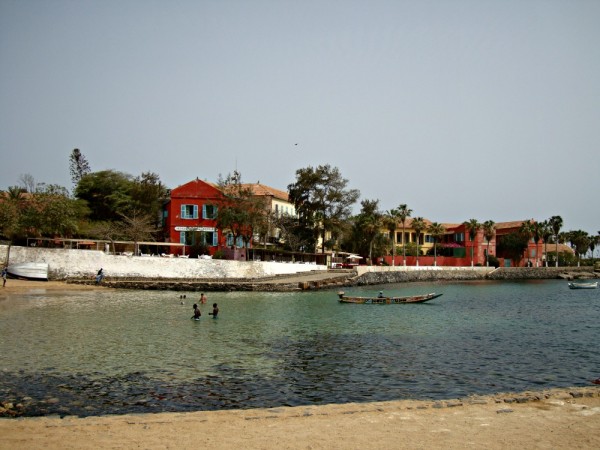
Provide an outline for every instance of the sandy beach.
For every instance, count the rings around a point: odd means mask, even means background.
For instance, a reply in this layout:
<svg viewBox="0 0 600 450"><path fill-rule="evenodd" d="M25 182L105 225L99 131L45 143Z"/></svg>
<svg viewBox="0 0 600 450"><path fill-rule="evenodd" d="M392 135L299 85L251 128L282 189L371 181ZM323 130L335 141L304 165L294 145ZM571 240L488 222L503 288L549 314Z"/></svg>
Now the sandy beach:
<svg viewBox="0 0 600 450"><path fill-rule="evenodd" d="M80 418L74 417L49 417L0 420L0 447L8 449L96 449L100 448L123 449L137 448L158 449L206 448L213 449L395 449L399 448L414 449L514 449L595 449L600 448L600 399L598 389L557 390L540 393L480 397L442 402L400 401L376 403L189 413L168 413Z"/></svg>
<svg viewBox="0 0 600 450"><path fill-rule="evenodd" d="M13 449L105 448L118 449L142 448L155 449L203 448L218 449L244 448L251 449L378 449L401 448L413 449L462 448L506 449L510 448L539 449L569 448L592 449L600 448L600 388L590 381L590 387L519 393L505 393L488 396L431 402L407 400L371 403L183 413L168 413L89 417L85 418L73 417L8 418L0 419L0 448ZM104 289L103 287L70 285L60 282L33 282L9 279L6 286L0 289L0 301L14 294L24 293L31 289Z"/></svg>

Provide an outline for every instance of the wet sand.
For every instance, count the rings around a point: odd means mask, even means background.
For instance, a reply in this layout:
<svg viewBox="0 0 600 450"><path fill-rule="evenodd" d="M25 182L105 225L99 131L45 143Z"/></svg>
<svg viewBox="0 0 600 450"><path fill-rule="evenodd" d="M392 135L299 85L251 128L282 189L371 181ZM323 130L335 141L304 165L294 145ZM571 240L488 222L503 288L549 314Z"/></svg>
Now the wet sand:
<svg viewBox="0 0 600 450"><path fill-rule="evenodd" d="M12 294L24 294L31 290L37 290L41 289L62 291L69 290L83 290L106 289L106 287L93 285L70 284L60 281L34 281L9 278L4 287L0 287L0 297Z"/></svg>
<svg viewBox="0 0 600 450"><path fill-rule="evenodd" d="M388 449L394 448L421 449L510 449L514 448L531 449L600 449L600 386L592 385L590 379L590 387L476 397L435 402L405 400L388 402L244 410L87 417L55 417L0 419L0 448L13 449L93 449L103 448L120 449L140 448L159 449L202 448L217 449L243 448L248 449ZM69 285L61 282L32 282L9 279L5 288L0 288L0 298L34 289L105 289L94 286Z"/></svg>

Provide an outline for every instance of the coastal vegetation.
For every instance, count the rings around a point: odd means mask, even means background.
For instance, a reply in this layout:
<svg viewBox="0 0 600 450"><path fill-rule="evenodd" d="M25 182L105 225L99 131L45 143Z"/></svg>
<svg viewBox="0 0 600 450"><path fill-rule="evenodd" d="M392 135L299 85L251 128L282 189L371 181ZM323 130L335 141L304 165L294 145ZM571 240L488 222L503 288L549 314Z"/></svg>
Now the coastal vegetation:
<svg viewBox="0 0 600 450"><path fill-rule="evenodd" d="M386 211L379 210L379 199L360 199L360 212L352 214L353 207L359 201L360 191L349 188L349 182L338 169L327 164L315 167L310 166L296 170L295 180L287 186L290 202L296 207L296 216L276 215L241 182L241 174L236 171L224 178L219 175L218 186L224 194L224 200L215 213L219 228L231 235L236 243L267 246L267 231L274 228L280 230L278 246L282 250L312 252L331 250L361 254L369 262L390 254L394 265L396 255L401 252L403 266L408 256L422 257L423 236L427 233L435 266L438 256L452 250L444 247L442 240L446 230L442 224L428 221L421 217L412 218L413 210L405 203ZM19 184L0 192L0 240L25 246L28 238L90 238L110 241L127 240L134 242L164 240L162 225L163 204L169 199L170 192L156 173L144 172L135 176L116 170L93 171L84 154L75 148L69 156L69 170L73 184L72 192L61 186L36 182L30 174L20 175ZM600 230L594 235L582 230L562 231L563 221L561 216L556 215L544 220L525 219L518 230L503 236L495 241L497 252L517 261L522 258L529 242L543 242L546 265L593 265L595 251L600 241ZM482 221L472 218L463 223L469 241L473 242L478 232L482 231L486 242L485 265L498 264L495 256L490 254L490 244L496 237L496 224L490 220ZM560 252L559 245L568 244L574 253ZM407 223L416 240L407 239ZM473 265L474 257L472 244L469 256Z"/></svg>

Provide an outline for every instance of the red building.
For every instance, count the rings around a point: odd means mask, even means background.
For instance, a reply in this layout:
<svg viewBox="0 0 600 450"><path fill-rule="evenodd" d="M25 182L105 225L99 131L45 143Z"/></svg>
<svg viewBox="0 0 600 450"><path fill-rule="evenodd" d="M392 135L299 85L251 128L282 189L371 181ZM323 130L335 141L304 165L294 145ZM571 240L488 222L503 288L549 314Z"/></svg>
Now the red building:
<svg viewBox="0 0 600 450"><path fill-rule="evenodd" d="M212 183L200 180L198 178L171 190L170 200L163 209L163 224L166 241L186 244L186 246L202 247L207 249L208 254L214 255L218 248L226 246L226 238L217 227L216 219L219 206L223 201L224 197L218 186Z"/></svg>
<svg viewBox="0 0 600 450"><path fill-rule="evenodd" d="M534 267L542 265L543 245L542 238L536 244L533 238L529 239L527 247L522 255L510 255L506 252L502 252L502 239L508 239L511 234L518 234L524 221L495 223L493 236L487 241L482 225L471 240L467 226L463 223L459 224L444 223L445 234L436 244L437 256L433 256L434 239L428 230L424 230L419 237L419 243L420 255L418 259L414 256L407 256L406 261L407 265L412 266L416 265L429 266L435 265L442 266L454 266L461 267L473 265L480 266L486 266L488 256L498 258L499 265L505 267L525 266L530 265ZM404 237L401 229L397 232L397 245L416 242L415 232L412 228L412 219L408 219L405 225ZM397 253L393 264L390 256L384 257L385 262L390 265L403 265L403 257ZM426 224L430 226L431 222L425 219Z"/></svg>
<svg viewBox="0 0 600 450"><path fill-rule="evenodd" d="M213 256L218 250L222 250L228 259L245 259L246 253L244 248L251 245L251 240L245 245L242 238L238 236L238 242L233 243L233 235L218 228L217 219L218 210L228 201L218 185L205 181L196 179L171 190L170 199L163 208L163 228L166 242L174 242L186 245L185 250L181 248L172 248L170 253L180 253L184 250L186 255L196 252ZM264 198L264 207L276 217L285 214L295 214L294 206L289 202L288 193L257 183L255 184L241 184L242 188L251 190L253 196ZM279 240L277 228L271 228L269 232L269 238Z"/></svg>

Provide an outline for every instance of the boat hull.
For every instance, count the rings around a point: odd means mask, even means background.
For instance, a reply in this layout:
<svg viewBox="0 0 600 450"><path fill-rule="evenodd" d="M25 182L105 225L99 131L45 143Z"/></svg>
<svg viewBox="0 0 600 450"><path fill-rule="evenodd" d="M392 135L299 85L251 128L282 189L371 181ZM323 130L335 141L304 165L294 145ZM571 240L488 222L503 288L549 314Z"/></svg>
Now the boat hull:
<svg viewBox="0 0 600 450"><path fill-rule="evenodd" d="M48 263L21 263L7 266L7 271L9 275L14 278L33 280L46 281L48 280Z"/></svg>
<svg viewBox="0 0 600 450"><path fill-rule="evenodd" d="M420 295L400 297L355 297L347 296L342 292L338 294L340 303L363 304L378 304L382 305L391 304L400 304L423 303L443 295L434 293Z"/></svg>
<svg viewBox="0 0 600 450"><path fill-rule="evenodd" d="M595 289L599 287L599 283L597 282L584 282L580 283L576 282L569 282L568 285L570 289Z"/></svg>

